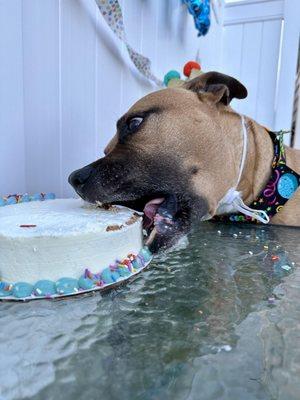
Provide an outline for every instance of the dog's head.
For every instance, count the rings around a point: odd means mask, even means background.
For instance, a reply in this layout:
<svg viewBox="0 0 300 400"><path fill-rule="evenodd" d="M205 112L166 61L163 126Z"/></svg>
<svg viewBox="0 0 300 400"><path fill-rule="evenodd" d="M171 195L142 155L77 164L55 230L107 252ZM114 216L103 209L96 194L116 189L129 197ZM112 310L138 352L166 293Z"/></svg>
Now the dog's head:
<svg viewBox="0 0 300 400"><path fill-rule="evenodd" d="M182 88L164 89L150 94L137 101L117 123L117 133L106 148L104 157L72 173L69 178L70 183L81 197L90 202L121 204L145 212L145 225L150 231L154 220L157 236L153 248L176 240L176 233L186 230L192 217L202 219L206 214L214 215L218 202L233 183L237 173L236 159L233 149L234 144L230 137L230 129L240 129L240 119L228 105L233 98L244 98L247 94L246 88L234 78L215 72L208 72L188 82Z"/></svg>

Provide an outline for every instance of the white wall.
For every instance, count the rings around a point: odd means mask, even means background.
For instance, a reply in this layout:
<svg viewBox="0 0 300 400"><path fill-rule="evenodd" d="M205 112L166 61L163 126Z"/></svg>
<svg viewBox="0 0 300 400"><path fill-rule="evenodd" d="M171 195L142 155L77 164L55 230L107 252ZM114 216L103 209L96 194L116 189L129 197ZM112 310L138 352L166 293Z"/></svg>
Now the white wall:
<svg viewBox="0 0 300 400"><path fill-rule="evenodd" d="M296 73L298 44L300 29L300 0L228 0L224 10L222 55L221 66L222 71L236 77L242 81L248 89L248 96L246 100L233 102L234 107L241 112L252 117L262 124L274 130L291 129L293 102ZM286 144L290 144L290 135L285 135Z"/></svg>
<svg viewBox="0 0 300 400"><path fill-rule="evenodd" d="M22 43L22 10L19 2L13 1L6 1L0 0L0 193L13 193L16 191L23 192L26 190L25 179L25 158L23 116L23 92Z"/></svg>
<svg viewBox="0 0 300 400"><path fill-rule="evenodd" d="M235 101L234 106L241 112L252 117L261 123L271 128L274 128L275 115L276 87L279 59L280 42L283 14L283 1L277 0L263 3L259 2L248 2L244 4L240 2L231 3L226 6L224 16L224 28L222 54L222 68L224 72L234 76L241 80L248 89L248 97L246 101Z"/></svg>
<svg viewBox="0 0 300 400"><path fill-rule="evenodd" d="M61 197L74 194L67 183L67 177L70 172L100 157L105 145L115 130L115 121L137 99L154 88L132 68L123 45L117 40L104 21L93 0L0 0L0 194L27 192L52 191ZM249 91L248 99L236 103L238 110L273 128L286 127L290 121L295 58L288 45L291 39L295 40L297 32L295 22L299 5L298 0L242 0L226 6L223 14L223 0L213 1L212 26L207 36L198 38L192 19L183 8L179 0L122 0L122 6L129 43L152 60L154 73L161 78L170 69L180 70L186 61L195 59L198 49L203 70L218 70L235 76L245 83ZM289 17L287 27L282 32L282 20ZM278 64L281 47L285 56L283 61Z"/></svg>
<svg viewBox="0 0 300 400"><path fill-rule="evenodd" d="M67 176L71 171L92 161L102 155L103 148L115 130L115 122L122 113L141 96L154 89L149 83L139 76L131 65L124 47L114 36L104 21L93 0L0 0L0 159L0 195L15 192L55 191L60 197L74 194L67 183ZM185 62L195 58L199 47L204 69L208 70L217 67L220 51L220 27L215 21L213 12L213 27L206 38L198 38L192 20L182 6L179 0L122 0L122 7L129 41L133 47L152 59L154 72L161 78L170 69L181 69ZM216 12L221 4L216 1Z"/></svg>

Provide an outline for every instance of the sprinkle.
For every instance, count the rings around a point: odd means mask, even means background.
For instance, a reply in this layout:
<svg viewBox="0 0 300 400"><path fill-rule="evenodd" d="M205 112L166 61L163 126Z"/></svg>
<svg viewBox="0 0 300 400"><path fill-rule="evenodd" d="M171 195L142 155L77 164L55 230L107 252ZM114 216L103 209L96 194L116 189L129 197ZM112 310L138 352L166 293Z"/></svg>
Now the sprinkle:
<svg viewBox="0 0 300 400"><path fill-rule="evenodd" d="M251 255L253 255L253 252L251 251L247 252Z"/></svg>
<svg viewBox="0 0 300 400"><path fill-rule="evenodd" d="M86 268L84 272L84 277L87 278L88 276L89 270Z"/></svg>
<svg viewBox="0 0 300 400"><path fill-rule="evenodd" d="M109 267L111 271L116 271L118 267L118 264L110 264Z"/></svg>
<svg viewBox="0 0 300 400"><path fill-rule="evenodd" d="M130 255L129 253L127 257L131 260L129 261L133 261L137 256L136 254L130 253Z"/></svg>
<svg viewBox="0 0 300 400"><path fill-rule="evenodd" d="M268 298L268 303L269 305L273 305L274 304L276 299L275 298L274 296Z"/></svg>
<svg viewBox="0 0 300 400"><path fill-rule="evenodd" d="M232 350L232 347L229 345L223 345L219 346L214 346L212 347L214 351L215 349L217 352L218 353L222 351L224 351L228 352Z"/></svg>
<svg viewBox="0 0 300 400"><path fill-rule="evenodd" d="M129 268L131 264L131 263L130 259L125 259L120 263L124 265L125 265Z"/></svg>
<svg viewBox="0 0 300 400"><path fill-rule="evenodd" d="M142 265L146 264L145 263L145 259L143 255L141 254L140 253L137 257L137 259L139 259L140 260Z"/></svg>
<svg viewBox="0 0 300 400"><path fill-rule="evenodd" d="M275 255L272 255L271 257L272 261L276 261L279 260L279 256Z"/></svg>
<svg viewBox="0 0 300 400"><path fill-rule="evenodd" d="M288 271L292 268L288 265L282 265L281 268L287 271Z"/></svg>
<svg viewBox="0 0 300 400"><path fill-rule="evenodd" d="M233 237L236 238L239 236L235 233L234 235L233 233Z"/></svg>
<svg viewBox="0 0 300 400"><path fill-rule="evenodd" d="M264 247L263 247L266 252L269 248L268 245L264 245Z"/></svg>
<svg viewBox="0 0 300 400"><path fill-rule="evenodd" d="M220 349L225 351L228 352L232 350L232 347L229 345L224 345L220 347Z"/></svg>
<svg viewBox="0 0 300 400"><path fill-rule="evenodd" d="M25 228L33 228L37 226L38 225L30 224L23 224L18 227Z"/></svg>

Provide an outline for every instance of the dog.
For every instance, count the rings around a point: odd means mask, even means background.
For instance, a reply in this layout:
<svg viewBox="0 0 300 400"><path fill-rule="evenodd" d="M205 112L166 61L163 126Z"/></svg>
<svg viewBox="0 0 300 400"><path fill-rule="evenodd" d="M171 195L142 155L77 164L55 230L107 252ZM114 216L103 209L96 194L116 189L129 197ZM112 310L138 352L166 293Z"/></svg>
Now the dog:
<svg viewBox="0 0 300 400"><path fill-rule="evenodd" d="M81 198L89 202L96 202L120 204L144 212L144 223L150 235L154 225L156 239L154 248L173 243L181 232L186 232L193 220L207 220L218 214L220 202L230 188L235 186L238 175L242 172L236 189L241 195L244 204L249 205L256 199L265 187L271 176L274 153L273 142L267 129L248 117L244 117L247 140L247 150L244 167L240 170L244 144L241 132L241 116L231 108L230 103L233 98L244 99L247 95L247 89L235 78L216 72L207 72L185 83L180 88L168 88L151 93L137 101L117 122L117 132L104 151L104 157L72 173L69 177L69 182ZM270 223L278 225L300 226L300 189L298 189L280 211L272 217ZM286 146L287 165L300 175L300 151Z"/></svg>

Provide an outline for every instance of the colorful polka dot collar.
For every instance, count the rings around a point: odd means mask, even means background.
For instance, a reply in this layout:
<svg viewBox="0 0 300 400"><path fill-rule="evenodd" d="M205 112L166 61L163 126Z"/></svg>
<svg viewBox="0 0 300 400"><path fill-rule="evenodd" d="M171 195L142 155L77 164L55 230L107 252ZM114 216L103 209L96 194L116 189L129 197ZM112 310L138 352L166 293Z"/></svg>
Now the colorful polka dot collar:
<svg viewBox="0 0 300 400"><path fill-rule="evenodd" d="M272 166L272 174L266 186L259 196L249 207L253 210L264 211L270 219L276 214L281 211L285 204L294 194L300 186L300 175L287 166L285 151L283 143L283 137L284 131L280 131L278 132L269 132L273 142L274 148L274 156ZM258 223L259 221L255 218L238 213L228 214L214 217L214 220L236 222L254 222Z"/></svg>

